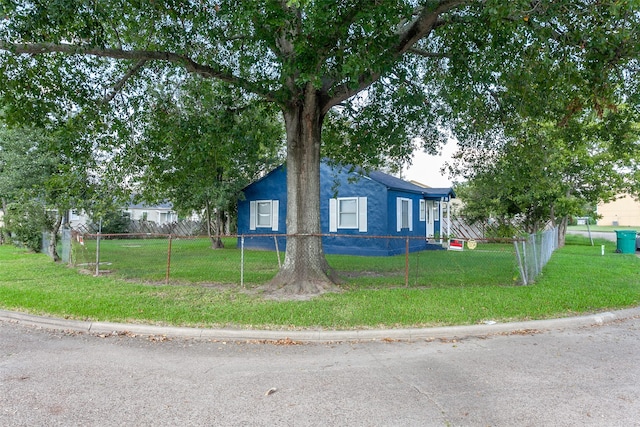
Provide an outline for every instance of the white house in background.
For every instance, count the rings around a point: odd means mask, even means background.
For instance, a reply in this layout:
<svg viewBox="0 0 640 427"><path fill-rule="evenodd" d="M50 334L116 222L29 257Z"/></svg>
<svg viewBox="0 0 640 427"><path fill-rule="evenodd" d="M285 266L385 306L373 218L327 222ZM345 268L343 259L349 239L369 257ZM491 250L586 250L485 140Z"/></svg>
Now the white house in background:
<svg viewBox="0 0 640 427"><path fill-rule="evenodd" d="M616 200L606 203L600 203L597 207L597 213L602 217L596 221L598 225L611 226L640 226L640 202L630 195L621 194L617 196Z"/></svg>
<svg viewBox="0 0 640 427"><path fill-rule="evenodd" d="M127 208L123 210L123 214L132 220L153 222L159 225L176 222L178 220L178 216L176 212L172 210L172 204L168 202L164 202L156 205L147 205L143 203L134 204L130 204Z"/></svg>
<svg viewBox="0 0 640 427"><path fill-rule="evenodd" d="M123 216L127 216L130 220L152 222L161 225L178 221L178 214L172 208L172 204L168 202L152 205L147 205L143 203L131 204L122 209ZM87 226L91 222L89 216L83 211L74 209L69 211L68 218L68 222L71 228L76 229Z"/></svg>

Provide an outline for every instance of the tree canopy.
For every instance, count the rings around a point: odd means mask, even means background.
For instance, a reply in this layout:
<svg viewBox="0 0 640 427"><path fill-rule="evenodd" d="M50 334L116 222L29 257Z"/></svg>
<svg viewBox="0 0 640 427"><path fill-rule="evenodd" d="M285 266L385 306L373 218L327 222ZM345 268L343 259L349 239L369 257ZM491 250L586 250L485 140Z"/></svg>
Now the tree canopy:
<svg viewBox="0 0 640 427"><path fill-rule="evenodd" d="M343 148L360 159L377 158L380 149L394 156L407 155L408 140L418 137L427 148L437 145L441 132L451 129L464 146L489 141L498 124L508 123L513 114L561 122L589 108L600 115L625 99L636 109L638 104L638 0L596 2L589 0L413 0L249 1L223 0L144 2L133 0L107 1L86 0L26 1L1 0L0 47L0 95L14 118L45 121L94 105L123 105L134 111L142 82L156 80L178 70L221 81L276 105L282 110L287 136L287 255L283 267L273 283L288 292L316 292L331 288L330 271L323 252L319 232L319 171L323 124L330 111L355 130Z"/></svg>
<svg viewBox="0 0 640 427"><path fill-rule="evenodd" d="M146 109L137 119L141 135L127 145L115 161L120 162L135 180L136 186L133 192L147 201L156 202L169 199L177 211L183 213L204 212L207 220L208 230L214 247L221 247L222 215L231 213L242 189L261 175L280 163L278 154L282 150L284 129L270 105L243 97L228 87L194 76L179 87L150 88L145 101ZM212 218L215 228L211 230Z"/></svg>
<svg viewBox="0 0 640 427"><path fill-rule="evenodd" d="M592 209L601 201L608 201L621 192L628 191L633 181L633 166L640 155L639 132L636 123L612 116L623 112L611 113L602 119L591 118L585 122L574 120L562 127L533 120L523 121L519 130L499 149L457 153L458 172L465 175L468 180L459 193L465 204L461 214L469 221L484 221L491 218L510 224L517 220L530 234L544 229L548 223L559 227L559 238L562 245L570 216L582 216L590 205ZM620 147L630 143L629 149L621 153Z"/></svg>
<svg viewBox="0 0 640 427"><path fill-rule="evenodd" d="M86 162L78 162L64 154L61 142L70 135L63 132L47 132L42 129L25 127L10 129L3 125L0 129L0 196L3 211L6 215L6 227L16 241L36 251L40 250L41 233L47 230L52 236L48 250L51 257L57 260L56 236L67 212L71 209L87 209L95 198L95 181L90 177L91 172Z"/></svg>

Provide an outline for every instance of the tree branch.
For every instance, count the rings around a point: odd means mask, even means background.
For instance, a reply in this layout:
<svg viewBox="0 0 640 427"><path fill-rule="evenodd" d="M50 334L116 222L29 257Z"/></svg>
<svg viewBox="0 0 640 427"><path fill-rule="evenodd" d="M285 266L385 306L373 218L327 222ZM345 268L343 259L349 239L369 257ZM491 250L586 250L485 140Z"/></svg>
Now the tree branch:
<svg viewBox="0 0 640 427"><path fill-rule="evenodd" d="M420 40L428 36L434 28L443 24L439 17L443 14L471 1L472 0L442 0L434 7L425 7L416 10L416 16L412 21L400 26L398 30L398 42L387 50L387 54L390 60L395 59L407 52ZM358 86L354 88L350 88L345 85L339 90L326 103L323 109L324 113L328 112L333 106L337 105L366 88L378 79L382 74L378 72L372 73L362 74L358 80Z"/></svg>
<svg viewBox="0 0 640 427"><path fill-rule="evenodd" d="M421 39L429 35L432 30L441 23L438 20L441 14L452 10L461 5L469 2L469 0L441 0L435 8L424 7L413 21L402 28L399 32L399 41L395 48L398 56L406 52Z"/></svg>
<svg viewBox="0 0 640 427"><path fill-rule="evenodd" d="M193 60L188 56L170 52L143 50L129 50L93 47L68 44L40 43L9 43L0 41L0 49L16 54L40 55L50 53L60 53L70 55L86 55L117 59L125 59L143 61L161 61L168 62L183 66L188 72L200 75L205 78L210 78L236 85L261 96L270 101L276 100L273 93L261 87L221 69L198 63Z"/></svg>
<svg viewBox="0 0 640 427"><path fill-rule="evenodd" d="M122 89L127 81L137 73L144 65L148 61L144 60L139 60L121 79L117 82L109 93L104 97L102 102L106 104L110 102Z"/></svg>

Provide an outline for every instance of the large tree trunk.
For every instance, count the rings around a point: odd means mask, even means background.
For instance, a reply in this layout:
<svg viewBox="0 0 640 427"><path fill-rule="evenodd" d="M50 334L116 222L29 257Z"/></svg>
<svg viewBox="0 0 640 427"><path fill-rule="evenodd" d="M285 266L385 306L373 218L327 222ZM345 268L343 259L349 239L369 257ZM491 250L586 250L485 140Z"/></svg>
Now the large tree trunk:
<svg viewBox="0 0 640 427"><path fill-rule="evenodd" d="M287 242L285 261L279 272L270 284L270 288L284 294L319 294L324 292L338 290L332 277L332 272L326 260L322 245L320 222L320 156L322 116L318 94L309 85L304 99L285 108L284 115L287 137L287 213L286 220Z"/></svg>

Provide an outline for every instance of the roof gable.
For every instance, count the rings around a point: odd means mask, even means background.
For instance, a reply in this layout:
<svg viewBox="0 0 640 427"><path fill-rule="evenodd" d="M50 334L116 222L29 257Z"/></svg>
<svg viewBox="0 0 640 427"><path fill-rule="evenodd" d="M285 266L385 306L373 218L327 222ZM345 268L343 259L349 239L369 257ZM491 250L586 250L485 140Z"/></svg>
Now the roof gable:
<svg viewBox="0 0 640 427"><path fill-rule="evenodd" d="M449 197L454 198L455 194L451 188L435 188L423 187L379 171L372 171L368 174L370 178L384 185L393 190L404 191L420 194L433 197Z"/></svg>
<svg viewBox="0 0 640 427"><path fill-rule="evenodd" d="M416 185L393 176L379 171L372 171L367 174L372 180L376 181L390 189L396 190L407 191L420 194L424 193L425 188L420 187Z"/></svg>

